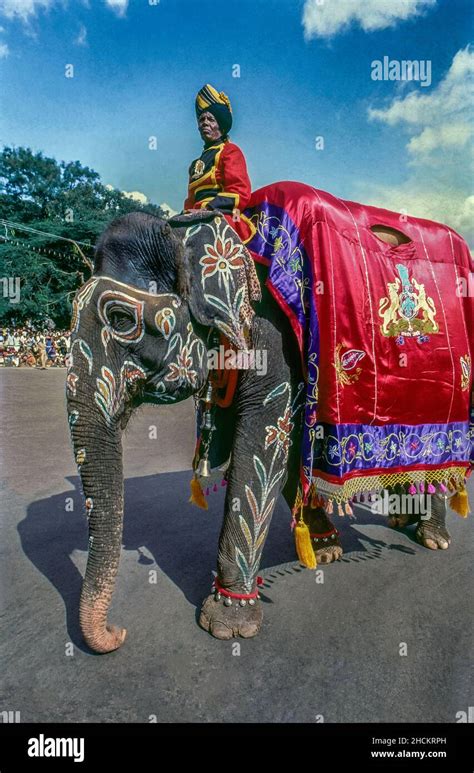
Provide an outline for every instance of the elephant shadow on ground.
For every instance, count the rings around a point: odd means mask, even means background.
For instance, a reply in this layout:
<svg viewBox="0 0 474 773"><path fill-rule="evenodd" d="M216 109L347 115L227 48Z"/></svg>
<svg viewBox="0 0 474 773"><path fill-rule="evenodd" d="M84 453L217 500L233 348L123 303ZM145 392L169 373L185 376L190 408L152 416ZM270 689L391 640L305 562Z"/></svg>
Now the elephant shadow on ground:
<svg viewBox="0 0 474 773"><path fill-rule="evenodd" d="M223 515L225 489L221 488L208 497L209 509L205 511L188 504L191 471L128 478L125 482L125 511L123 537L123 550L136 552L137 563L158 567L182 592L188 601L198 609L203 599L209 592L212 570L216 567L217 546ZM68 634L75 645L85 650L78 624L78 605L83 578L72 557L74 551L87 551L88 535L79 476L66 478L73 488L33 503L28 508L26 518L17 526L24 554L56 589L62 598L66 609ZM290 529L290 512L281 497L276 508L267 542L263 553L261 569L265 572L265 588L269 588L277 577L300 570ZM364 560L368 558L383 558L384 550L393 549L415 554L410 547L368 537L349 527L347 517L333 519L340 531L345 552L342 560ZM374 524L384 526L384 519L363 511L353 523L360 525ZM264 601L271 602L268 597L261 595Z"/></svg>

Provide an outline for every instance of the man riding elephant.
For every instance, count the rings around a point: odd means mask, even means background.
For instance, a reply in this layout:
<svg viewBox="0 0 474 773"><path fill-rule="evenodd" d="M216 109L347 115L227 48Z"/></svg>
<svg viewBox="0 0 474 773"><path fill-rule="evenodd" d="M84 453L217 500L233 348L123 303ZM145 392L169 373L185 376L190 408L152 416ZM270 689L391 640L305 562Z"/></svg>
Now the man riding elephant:
<svg viewBox="0 0 474 773"><path fill-rule="evenodd" d="M227 95L207 83L198 92L195 103L198 130L204 143L203 151L200 157L192 162L189 168L188 194L184 204L184 211L199 209L220 210L245 245L256 233L256 226L243 213L249 203L251 195L251 184L244 155L240 148L230 141L229 134L233 121L231 104ZM323 508L307 508L303 516L308 522L317 560L321 563L328 563L339 558L342 554L338 533ZM215 435L210 455L216 459L216 444L227 449L230 443L225 444L225 434L230 439L228 430L231 410L222 413L217 405L214 421L219 421L227 429ZM255 254L257 272L263 285L266 278L266 273ZM199 455L199 440L197 452Z"/></svg>
<svg viewBox="0 0 474 773"><path fill-rule="evenodd" d="M199 209L220 210L244 243L250 238L254 231L249 220L241 214L247 206L251 196L251 186L244 155L239 147L230 140L228 134L232 126L232 110L230 100L223 92L219 92L208 83L197 93L195 105L198 127L204 146L201 156L193 161L189 168L188 194L184 204L184 210Z"/></svg>

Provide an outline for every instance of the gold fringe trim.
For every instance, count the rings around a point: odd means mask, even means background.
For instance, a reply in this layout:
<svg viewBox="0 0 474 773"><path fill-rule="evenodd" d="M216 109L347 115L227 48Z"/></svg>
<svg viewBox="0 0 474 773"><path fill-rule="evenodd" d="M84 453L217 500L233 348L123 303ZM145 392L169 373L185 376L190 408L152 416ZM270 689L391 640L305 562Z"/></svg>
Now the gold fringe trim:
<svg viewBox="0 0 474 773"><path fill-rule="evenodd" d="M351 478L340 485L333 484L321 478L316 477L310 487L310 494L319 494L328 499L332 499L336 504L340 504L362 493L381 491L399 485L444 483L450 490L463 489L467 470L465 466L455 466L444 469L424 470L413 470L409 471Z"/></svg>

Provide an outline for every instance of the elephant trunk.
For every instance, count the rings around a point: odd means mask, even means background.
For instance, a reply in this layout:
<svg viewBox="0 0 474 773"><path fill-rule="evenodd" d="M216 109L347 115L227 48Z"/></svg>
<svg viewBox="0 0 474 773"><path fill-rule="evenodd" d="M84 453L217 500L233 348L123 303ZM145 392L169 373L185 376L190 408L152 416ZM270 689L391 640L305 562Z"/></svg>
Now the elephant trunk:
<svg viewBox="0 0 474 773"><path fill-rule="evenodd" d="M107 615L113 593L119 564L122 541L123 515L123 473L121 431L118 421L105 419L98 407L87 402L75 397L68 397L68 408L74 452L81 478L89 527L89 551L86 571L80 601L80 625L85 640L91 649L99 653L109 652L121 647L127 631L107 624Z"/></svg>

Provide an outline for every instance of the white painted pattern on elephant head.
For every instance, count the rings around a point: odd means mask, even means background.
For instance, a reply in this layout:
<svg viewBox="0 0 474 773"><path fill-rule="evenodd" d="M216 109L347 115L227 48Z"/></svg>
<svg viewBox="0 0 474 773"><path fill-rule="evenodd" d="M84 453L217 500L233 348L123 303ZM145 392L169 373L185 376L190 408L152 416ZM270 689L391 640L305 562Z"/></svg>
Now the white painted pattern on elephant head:
<svg viewBox="0 0 474 773"><path fill-rule="evenodd" d="M78 329L80 321L80 313L89 303L93 295L100 278L93 277L80 288L72 302L73 310L71 325L71 332L75 333Z"/></svg>
<svg viewBox="0 0 474 773"><path fill-rule="evenodd" d="M132 361L126 360L121 368L118 386L112 370L108 367L102 365L101 372L101 376L96 379L97 388L94 394L95 403L99 407L107 422L110 423L112 419L117 413L123 403L127 387L135 383L141 379L146 379L146 371Z"/></svg>
<svg viewBox="0 0 474 773"><path fill-rule="evenodd" d="M69 372L74 366L74 347L78 346L80 351L85 358L88 364L88 368L89 376L92 372L93 362L93 358L92 351L90 347L84 339L80 338L76 338L73 342L69 353L67 356L67 366Z"/></svg>
<svg viewBox="0 0 474 773"><path fill-rule="evenodd" d="M122 292L114 290L105 290L98 298L97 306L100 319L103 323L103 327L101 333L101 337L105 350L107 350L107 343L111 338L122 343L135 342L139 341L143 337L144 331L144 324L143 320L144 310L144 301ZM132 315L129 327L122 331L115 330L109 318L109 314L115 310L123 311Z"/></svg>
<svg viewBox="0 0 474 773"><path fill-rule="evenodd" d="M68 392L71 396L76 397L77 391L77 383L79 379L78 375L72 372L69 372L66 378L66 388Z"/></svg>
<svg viewBox="0 0 474 773"><path fill-rule="evenodd" d="M187 324L187 337L184 343L180 333L176 333L171 337L165 357L165 361L176 350L175 360L168 364L168 372L164 379L166 382L177 382L178 386L183 385L188 385L192 387L196 385L197 374L196 367L202 370L204 354L206 350L202 341L194 333L191 323Z"/></svg>
<svg viewBox="0 0 474 773"><path fill-rule="evenodd" d="M174 311L168 306L167 306L155 313L155 323L159 332L164 336L165 340L168 340L176 325L176 317Z"/></svg>

